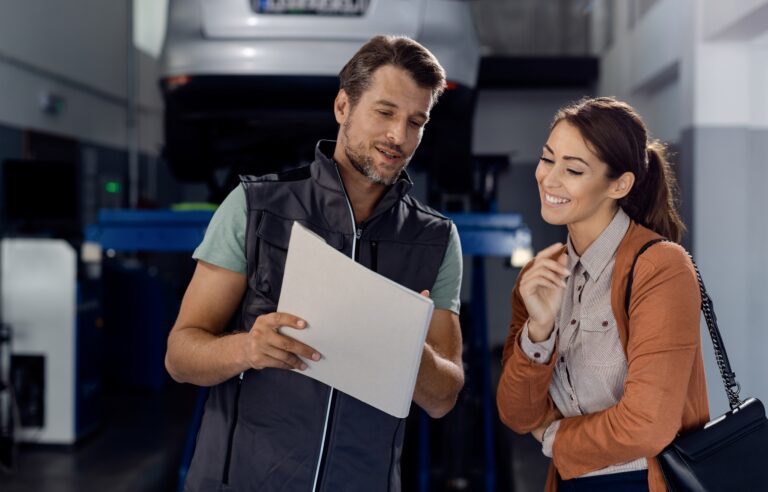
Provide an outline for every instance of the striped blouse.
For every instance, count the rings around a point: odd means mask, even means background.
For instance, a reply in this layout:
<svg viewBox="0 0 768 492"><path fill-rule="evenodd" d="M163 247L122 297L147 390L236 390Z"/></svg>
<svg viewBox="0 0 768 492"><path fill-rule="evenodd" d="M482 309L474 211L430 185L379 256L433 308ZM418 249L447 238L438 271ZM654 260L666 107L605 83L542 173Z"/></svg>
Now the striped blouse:
<svg viewBox="0 0 768 492"><path fill-rule="evenodd" d="M549 388L549 392L556 406L565 417L594 413L616 405L622 397L624 384L627 374L627 360L618 334L616 321L611 308L611 283L616 251L628 229L631 220L620 208L611 223L579 258L568 238L568 267L571 273L566 282L566 293L551 336L543 342L535 343L530 340L526 322L521 337L521 347L526 355L535 362L548 363L554 352L557 359ZM582 476L591 476L647 469L647 462L644 457L629 462L619 463ZM550 457L560 421L555 421L545 431L542 446L543 453Z"/></svg>

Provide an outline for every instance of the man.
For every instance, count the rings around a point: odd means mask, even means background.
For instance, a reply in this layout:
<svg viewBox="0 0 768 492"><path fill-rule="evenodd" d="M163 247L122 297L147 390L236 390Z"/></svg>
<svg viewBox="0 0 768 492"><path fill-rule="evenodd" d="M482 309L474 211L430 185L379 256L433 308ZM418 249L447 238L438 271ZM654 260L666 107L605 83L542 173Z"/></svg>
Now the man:
<svg viewBox="0 0 768 492"><path fill-rule="evenodd" d="M336 142L320 141L312 165L278 175L243 178L243 186L234 190L218 210L194 256L199 261L168 340L166 367L176 381L211 387L186 484L188 492L230 490L291 491L400 490L399 463L404 433L404 422L300 373L309 359L322 365L321 353L277 331L282 325L302 330L313 323L288 313L276 313L291 226L295 219L323 237L330 244L367 267L407 287L433 297L436 306L424 347L413 400L432 417L442 417L453 407L463 383L458 301L461 272L461 252L454 224L406 194L412 184L404 170L420 142L430 110L445 87L444 71L432 54L416 42L404 37L376 36L363 46L343 68L333 110L340 126Z"/></svg>

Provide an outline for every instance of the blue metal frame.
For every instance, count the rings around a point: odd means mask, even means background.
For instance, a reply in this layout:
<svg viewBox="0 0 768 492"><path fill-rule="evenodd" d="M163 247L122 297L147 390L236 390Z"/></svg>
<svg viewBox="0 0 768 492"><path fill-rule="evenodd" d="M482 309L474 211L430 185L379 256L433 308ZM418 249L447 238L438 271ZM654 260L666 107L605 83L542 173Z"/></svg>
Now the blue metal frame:
<svg viewBox="0 0 768 492"><path fill-rule="evenodd" d="M491 214L468 213L448 215L456 225L460 236L463 254L472 257L473 264L472 287L472 318L476 325L472 335L470 348L480 354L482 364L478 375L482 382L483 440L486 463L485 489L489 492L495 491L496 475L493 436L493 391L491 387L490 362L486 322L484 256L510 257L514 249L519 247L530 248L531 235L520 214ZM102 248L126 252L133 251L190 252L201 242L213 212L207 211L129 210L101 210L98 217L98 223L86 228L86 240L101 243ZM422 492L429 491L429 441L427 419L422 413L419 452L419 487ZM205 399L202 391L197 401L194 425L198 425ZM189 465L187 460L179 470L180 478L185 477ZM191 460L193 449L185 449L184 459ZM194 439L188 438L187 447L194 446Z"/></svg>
<svg viewBox="0 0 768 492"><path fill-rule="evenodd" d="M202 239L213 212L209 211L131 210L100 210L98 217L98 223L87 227L85 233L86 239L100 244L105 249L128 252L133 251L186 252L194 250ZM461 238L462 250L466 256L490 256L509 257L514 248L529 246L530 237L520 214L490 214L468 213L466 214L447 214L457 226Z"/></svg>
<svg viewBox="0 0 768 492"><path fill-rule="evenodd" d="M199 244L203 237L213 212L209 211L132 210L100 210L98 217L98 223L87 227L85 233L86 240L100 243L103 249L129 252L133 251L190 252Z"/></svg>

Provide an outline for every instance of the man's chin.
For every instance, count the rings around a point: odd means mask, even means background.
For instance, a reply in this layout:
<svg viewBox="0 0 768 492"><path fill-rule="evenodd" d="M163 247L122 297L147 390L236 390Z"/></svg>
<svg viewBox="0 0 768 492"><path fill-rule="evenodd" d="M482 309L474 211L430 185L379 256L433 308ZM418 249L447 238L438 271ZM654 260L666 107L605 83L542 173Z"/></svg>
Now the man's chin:
<svg viewBox="0 0 768 492"><path fill-rule="evenodd" d="M388 172L377 172L376 174L377 182L383 184L390 185L397 181L403 169L399 169L393 172L392 171Z"/></svg>
<svg viewBox="0 0 768 492"><path fill-rule="evenodd" d="M376 168L376 173L385 178L395 178L400 175L405 166L402 162L399 162L392 164L384 162L379 162Z"/></svg>

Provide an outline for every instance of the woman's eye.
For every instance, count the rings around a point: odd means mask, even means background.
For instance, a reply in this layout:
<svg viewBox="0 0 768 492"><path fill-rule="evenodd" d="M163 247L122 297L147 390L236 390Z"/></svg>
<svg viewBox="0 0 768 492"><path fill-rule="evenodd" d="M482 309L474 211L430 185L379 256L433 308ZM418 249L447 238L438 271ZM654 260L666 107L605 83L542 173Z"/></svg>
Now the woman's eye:
<svg viewBox="0 0 768 492"><path fill-rule="evenodd" d="M541 156L540 159L542 161L549 164L554 164L554 161L551 159L547 158L543 156Z"/></svg>
<svg viewBox="0 0 768 492"><path fill-rule="evenodd" d="M572 175L577 176L579 176L585 173L582 172L570 169L567 169L567 172Z"/></svg>
<svg viewBox="0 0 768 492"><path fill-rule="evenodd" d="M387 111L383 111L379 110L378 113L383 116L388 117L392 115L392 113Z"/></svg>

